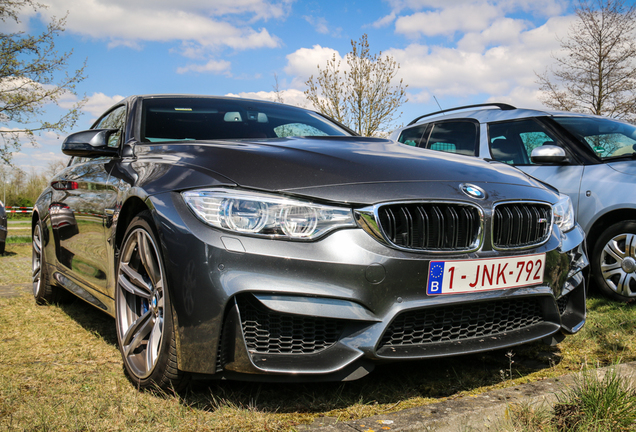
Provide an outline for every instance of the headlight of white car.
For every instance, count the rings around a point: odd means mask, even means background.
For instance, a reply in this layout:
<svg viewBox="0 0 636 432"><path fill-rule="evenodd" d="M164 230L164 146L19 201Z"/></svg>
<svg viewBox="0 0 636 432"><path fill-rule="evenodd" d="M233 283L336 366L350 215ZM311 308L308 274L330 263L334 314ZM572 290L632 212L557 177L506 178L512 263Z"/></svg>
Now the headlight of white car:
<svg viewBox="0 0 636 432"><path fill-rule="evenodd" d="M573 208L572 203L569 196L561 194L558 202L553 205L554 221L558 225L562 232L566 232L574 228L575 224L575 220Z"/></svg>
<svg viewBox="0 0 636 432"><path fill-rule="evenodd" d="M268 237L311 240L339 228L356 226L351 209L323 205L301 200L261 193L219 188L217 189L205 189L182 192L185 201L199 219L214 227L239 233Z"/></svg>

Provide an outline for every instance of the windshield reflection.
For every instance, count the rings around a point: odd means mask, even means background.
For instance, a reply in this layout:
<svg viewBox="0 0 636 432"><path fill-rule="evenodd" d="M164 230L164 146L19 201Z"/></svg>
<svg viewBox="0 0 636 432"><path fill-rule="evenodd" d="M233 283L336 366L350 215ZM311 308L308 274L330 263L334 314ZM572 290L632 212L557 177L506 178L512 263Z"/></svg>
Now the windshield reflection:
<svg viewBox="0 0 636 432"><path fill-rule="evenodd" d="M614 120L602 118L555 117L554 120L574 135L582 142L586 143L595 153L599 158L608 159L620 157L632 157L636 152L636 127L629 124Z"/></svg>

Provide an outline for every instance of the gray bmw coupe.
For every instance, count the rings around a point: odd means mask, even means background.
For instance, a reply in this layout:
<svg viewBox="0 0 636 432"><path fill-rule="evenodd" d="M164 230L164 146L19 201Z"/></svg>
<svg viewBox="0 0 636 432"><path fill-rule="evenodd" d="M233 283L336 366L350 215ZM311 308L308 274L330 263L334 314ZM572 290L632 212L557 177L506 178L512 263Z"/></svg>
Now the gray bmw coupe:
<svg viewBox="0 0 636 432"><path fill-rule="evenodd" d="M585 322L585 273L588 261L583 250L583 232L575 222L569 198L506 165L409 147L389 140L358 137L347 128L315 112L275 103L233 98L158 95L129 97L109 110L89 130L69 135L61 147L71 157L68 167L56 176L38 199L33 212L33 293L38 304L54 301L67 290L114 317L126 374L139 388L183 388L190 378L209 377L257 380L353 380L368 374L376 363L456 355L509 347L539 339L552 344L579 330Z"/></svg>

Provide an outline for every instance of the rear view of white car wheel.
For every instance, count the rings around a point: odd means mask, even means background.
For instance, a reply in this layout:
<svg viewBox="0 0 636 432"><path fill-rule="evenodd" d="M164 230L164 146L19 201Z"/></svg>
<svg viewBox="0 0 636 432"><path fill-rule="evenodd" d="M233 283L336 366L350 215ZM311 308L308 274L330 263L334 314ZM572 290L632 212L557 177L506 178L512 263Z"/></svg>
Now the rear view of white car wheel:
<svg viewBox="0 0 636 432"><path fill-rule="evenodd" d="M117 267L116 304L116 320L118 340L126 372L131 381L141 389L168 391L180 391L187 383L186 374L177 369L177 357L172 310L167 285L166 276L157 238L154 232L149 212L144 212L135 217L128 228L123 242Z"/></svg>
<svg viewBox="0 0 636 432"><path fill-rule="evenodd" d="M596 283L603 293L616 300L627 302L636 300L636 221L623 221L612 225L602 233L595 245L592 255L592 269Z"/></svg>

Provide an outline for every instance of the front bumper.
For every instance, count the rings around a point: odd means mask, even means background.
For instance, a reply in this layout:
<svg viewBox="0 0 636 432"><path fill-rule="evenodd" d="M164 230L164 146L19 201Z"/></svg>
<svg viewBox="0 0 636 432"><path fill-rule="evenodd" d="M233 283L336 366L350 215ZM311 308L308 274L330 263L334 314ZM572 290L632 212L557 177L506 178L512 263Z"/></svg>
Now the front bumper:
<svg viewBox="0 0 636 432"><path fill-rule="evenodd" d="M529 287L447 296L427 296L426 287L430 259L471 259L500 257L499 252L485 251L451 256L419 254L390 249L377 242L361 229L348 229L335 232L320 241L308 243L271 240L235 235L214 230L198 221L177 196L167 194L152 198L170 281L170 292L177 319L177 343L179 368L185 371L234 378L240 377L272 379L325 380L357 379L369 372L375 363L456 355L504 348L542 339L557 339L580 330L585 321L585 285L587 262L583 247L584 236L579 226L565 235L556 231L545 245L515 254L546 253L546 270L543 284Z"/></svg>

